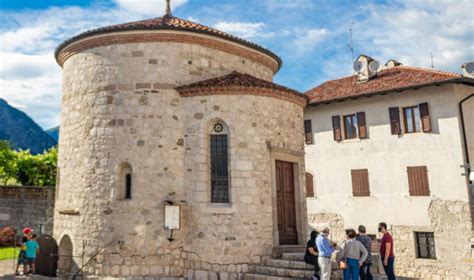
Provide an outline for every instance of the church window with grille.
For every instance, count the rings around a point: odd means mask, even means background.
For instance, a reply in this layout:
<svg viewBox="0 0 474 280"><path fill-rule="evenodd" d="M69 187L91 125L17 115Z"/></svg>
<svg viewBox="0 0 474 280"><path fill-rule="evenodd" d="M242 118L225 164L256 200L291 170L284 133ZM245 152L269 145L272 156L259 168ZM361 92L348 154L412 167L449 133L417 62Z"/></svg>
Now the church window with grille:
<svg viewBox="0 0 474 280"><path fill-rule="evenodd" d="M211 203L229 203L229 155L228 130L226 125L220 121L216 121L211 125L210 140L210 157L211 197Z"/></svg>

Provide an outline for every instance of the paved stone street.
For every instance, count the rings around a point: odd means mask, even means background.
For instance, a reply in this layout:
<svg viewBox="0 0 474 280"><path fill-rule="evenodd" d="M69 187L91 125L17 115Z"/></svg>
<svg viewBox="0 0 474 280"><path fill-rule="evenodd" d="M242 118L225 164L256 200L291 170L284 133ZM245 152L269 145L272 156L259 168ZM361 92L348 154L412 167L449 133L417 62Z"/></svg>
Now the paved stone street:
<svg viewBox="0 0 474 280"><path fill-rule="evenodd" d="M15 262L15 260L2 260L4 261L0 261L0 279L2 280L17 279L36 279L41 280L58 279L53 277L35 276L14 276Z"/></svg>

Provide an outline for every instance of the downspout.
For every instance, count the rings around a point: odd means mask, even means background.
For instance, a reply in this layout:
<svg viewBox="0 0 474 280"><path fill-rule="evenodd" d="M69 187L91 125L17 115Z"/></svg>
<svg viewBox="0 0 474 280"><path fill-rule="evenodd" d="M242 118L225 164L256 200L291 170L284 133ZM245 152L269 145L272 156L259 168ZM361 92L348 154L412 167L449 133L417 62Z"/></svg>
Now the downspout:
<svg viewBox="0 0 474 280"><path fill-rule="evenodd" d="M459 107L462 134L464 150L465 150L466 160L465 164L467 167L467 173L468 179L471 169L469 155L469 153L467 139L465 128L465 126L463 110L462 104L466 101L472 97L474 97L474 93L473 93L468 96L460 101L458 105ZM470 183L472 184L471 180Z"/></svg>

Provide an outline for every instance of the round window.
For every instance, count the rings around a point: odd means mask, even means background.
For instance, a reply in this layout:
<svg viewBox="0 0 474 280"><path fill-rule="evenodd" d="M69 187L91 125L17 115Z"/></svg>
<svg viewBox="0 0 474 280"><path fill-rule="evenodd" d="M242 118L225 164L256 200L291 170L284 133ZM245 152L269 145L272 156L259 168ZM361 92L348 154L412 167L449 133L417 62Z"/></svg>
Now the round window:
<svg viewBox="0 0 474 280"><path fill-rule="evenodd" d="M216 133L221 133L224 129L224 127L222 123L216 122L218 123L215 123L213 127L213 131Z"/></svg>

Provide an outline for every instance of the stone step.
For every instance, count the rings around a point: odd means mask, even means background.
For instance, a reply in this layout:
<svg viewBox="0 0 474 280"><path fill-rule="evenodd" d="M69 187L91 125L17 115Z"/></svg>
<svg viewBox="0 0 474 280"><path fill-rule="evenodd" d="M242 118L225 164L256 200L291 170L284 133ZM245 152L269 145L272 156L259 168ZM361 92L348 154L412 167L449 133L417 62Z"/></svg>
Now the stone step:
<svg viewBox="0 0 474 280"><path fill-rule="evenodd" d="M281 259L285 260L298 261L304 261L304 257L305 253L298 252L296 253L282 253Z"/></svg>
<svg viewBox="0 0 474 280"><path fill-rule="evenodd" d="M314 270L314 266L306 263L302 261L296 261L277 259L270 259L266 261L266 265L268 266L280 268L296 269L307 270Z"/></svg>
<svg viewBox="0 0 474 280"><path fill-rule="evenodd" d="M24 275L19 276L9 275L2 275L1 277L0 275L0 279L5 280L13 280L17 279L28 280L47 280L60 279L55 277L50 277L38 275L30 275L22 276Z"/></svg>
<svg viewBox="0 0 474 280"><path fill-rule="evenodd" d="M289 278L285 277L273 276L258 274L250 273L246 273L244 277L244 280L284 280L297 279L301 279L302 280L307 278Z"/></svg>
<svg viewBox="0 0 474 280"><path fill-rule="evenodd" d="M273 248L273 250L272 255L275 257L279 257L284 253L298 253L305 252L306 250L306 246L304 245L280 245L282 246L277 246Z"/></svg>
<svg viewBox="0 0 474 280"><path fill-rule="evenodd" d="M256 266L254 270L255 274L260 274L272 276L286 277L293 278L307 278L305 279L311 278L314 272L311 270L307 270L291 269L274 267L266 266Z"/></svg>

